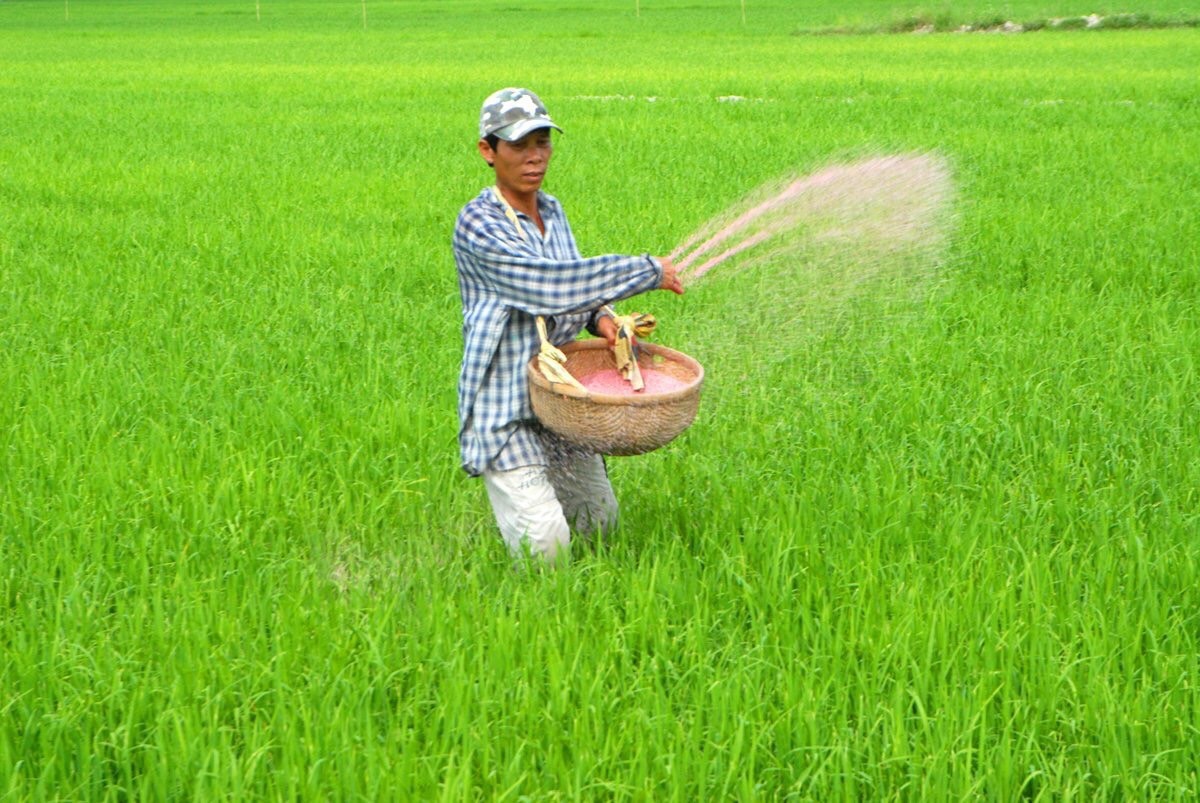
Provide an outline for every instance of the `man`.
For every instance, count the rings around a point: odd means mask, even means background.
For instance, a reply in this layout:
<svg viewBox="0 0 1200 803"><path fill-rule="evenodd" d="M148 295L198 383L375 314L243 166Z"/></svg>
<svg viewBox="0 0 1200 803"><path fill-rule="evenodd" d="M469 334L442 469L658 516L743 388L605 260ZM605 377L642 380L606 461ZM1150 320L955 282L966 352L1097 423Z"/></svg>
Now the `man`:
<svg viewBox="0 0 1200 803"><path fill-rule="evenodd" d="M495 174L495 186L486 188L463 208L456 222L453 244L463 306L464 355L458 388L459 436L463 467L471 476L482 476L503 538L514 556L527 550L551 563L568 550L571 526L585 535L608 531L616 523L617 505L602 457L568 445L538 424L530 406L526 367L539 348L536 318L544 315L551 342L558 346L571 341L584 329L615 342L616 324L600 307L655 288L684 292L671 260L662 257L610 255L583 259L559 202L541 189L552 154L551 128L560 131L537 96L527 89L505 88L486 98L480 112L478 151Z"/></svg>

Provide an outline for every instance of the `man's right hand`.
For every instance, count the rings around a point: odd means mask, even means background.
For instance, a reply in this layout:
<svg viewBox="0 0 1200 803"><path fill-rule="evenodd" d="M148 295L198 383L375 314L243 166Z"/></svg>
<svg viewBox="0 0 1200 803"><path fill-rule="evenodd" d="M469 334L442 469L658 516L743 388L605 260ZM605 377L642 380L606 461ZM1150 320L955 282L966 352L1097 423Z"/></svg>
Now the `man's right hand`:
<svg viewBox="0 0 1200 803"><path fill-rule="evenodd" d="M663 266L663 275L661 284L659 289L668 290L679 295L684 294L684 288L673 261L667 257L656 257L657 261Z"/></svg>

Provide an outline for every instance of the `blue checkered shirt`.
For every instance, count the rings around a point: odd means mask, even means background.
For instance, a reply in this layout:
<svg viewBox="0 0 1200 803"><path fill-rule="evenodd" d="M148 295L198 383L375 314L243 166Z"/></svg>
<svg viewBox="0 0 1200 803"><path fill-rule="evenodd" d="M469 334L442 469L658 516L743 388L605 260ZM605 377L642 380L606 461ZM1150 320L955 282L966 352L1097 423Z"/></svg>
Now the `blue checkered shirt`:
<svg viewBox="0 0 1200 803"><path fill-rule="evenodd" d="M551 341L557 346L574 340L585 327L594 333L598 307L660 286L663 267L650 256L611 255L582 259L561 204L552 196L538 192L539 211L545 227L544 236L530 217L517 213L525 237L519 234L490 187L463 207L454 229L453 246L463 307L464 354L458 389L459 438L463 468L474 477L487 469L506 470L523 466L549 464L545 434L536 421L530 405L526 367L539 348L535 316L545 316Z"/></svg>

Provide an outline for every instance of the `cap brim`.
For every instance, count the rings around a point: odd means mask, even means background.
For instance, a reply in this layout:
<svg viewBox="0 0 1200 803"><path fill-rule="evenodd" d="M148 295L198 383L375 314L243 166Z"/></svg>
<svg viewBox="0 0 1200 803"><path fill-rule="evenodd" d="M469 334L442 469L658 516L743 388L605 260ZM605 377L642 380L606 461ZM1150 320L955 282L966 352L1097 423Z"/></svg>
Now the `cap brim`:
<svg viewBox="0 0 1200 803"><path fill-rule="evenodd" d="M519 140L533 131L545 128L552 128L562 132L561 128L548 117L542 117L519 121L491 132L500 139L510 142Z"/></svg>

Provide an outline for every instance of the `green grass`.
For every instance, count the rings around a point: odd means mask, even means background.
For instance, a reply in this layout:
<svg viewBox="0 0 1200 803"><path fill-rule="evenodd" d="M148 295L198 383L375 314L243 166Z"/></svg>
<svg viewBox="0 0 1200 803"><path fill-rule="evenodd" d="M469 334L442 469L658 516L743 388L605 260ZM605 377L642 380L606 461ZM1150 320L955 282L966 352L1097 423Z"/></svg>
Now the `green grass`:
<svg viewBox="0 0 1200 803"><path fill-rule="evenodd" d="M798 29L879 24L932 11L890 3L746 3L684 2L634 3L369 3L366 31L355 3L254 3L40 3L0 2L0 738L2 799L549 799L726 800L1193 799L1200 788L1200 462L1196 452L1200 204L1200 31L1182 29L981 37L793 36ZM481 488L458 471L454 411L461 318L448 238L455 213L487 180L473 145L477 105L494 87L531 84L564 127L548 188L564 201L585 252L664 252L759 183L868 152L936 151L954 168L955 228L938 280L918 302L801 304L766 274L708 281L680 300L656 293L633 305L661 318L658 339L704 361L709 376L699 420L675 445L650 455L609 461L624 520L614 543L551 575L511 571ZM1165 2L1112 8L1015 2L954 7L963 18L1197 13Z"/></svg>

